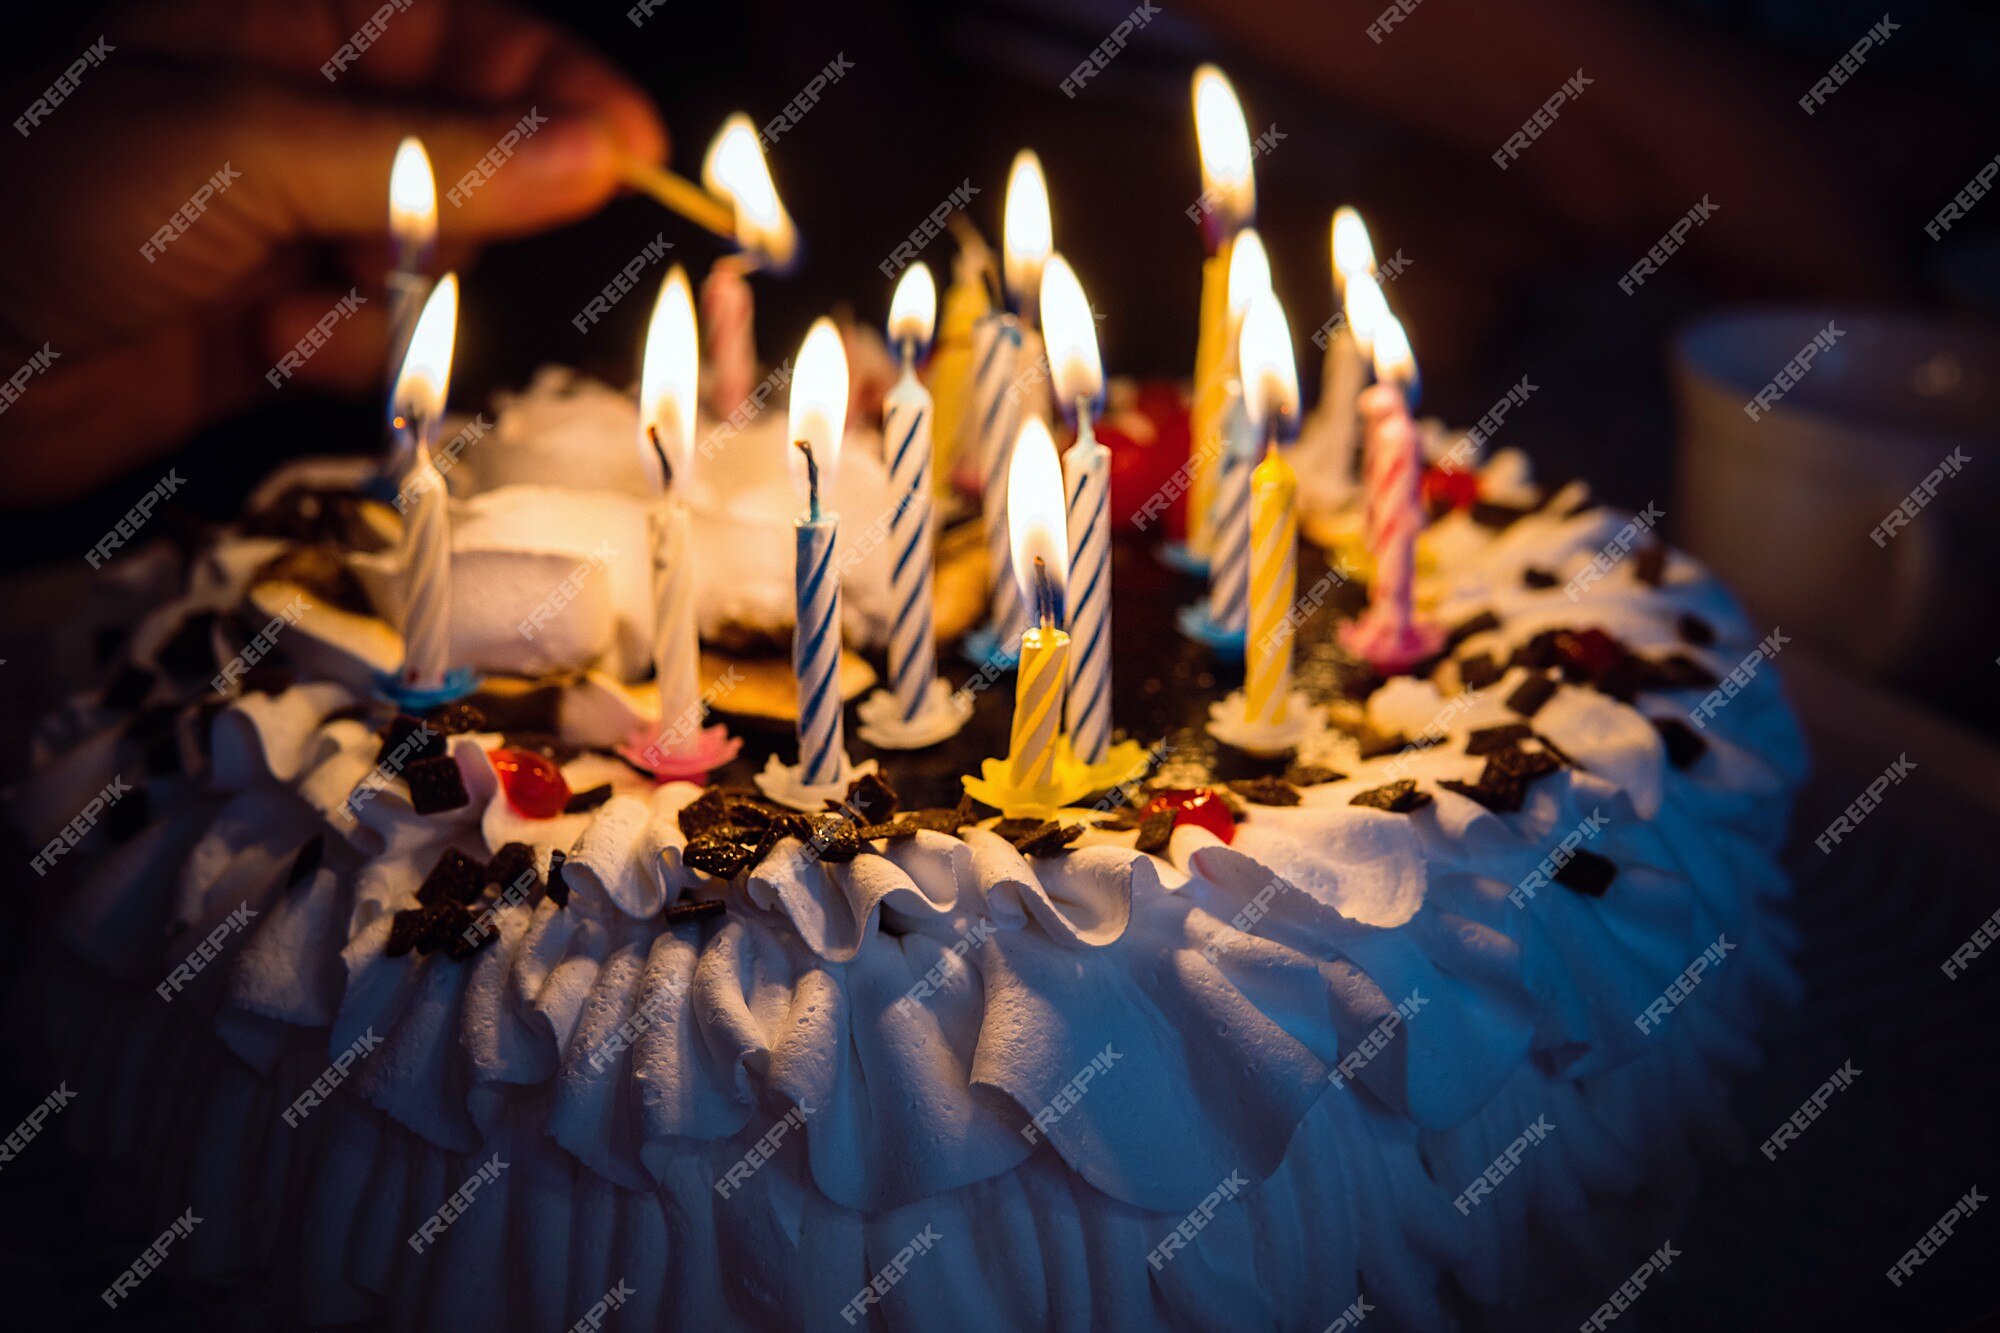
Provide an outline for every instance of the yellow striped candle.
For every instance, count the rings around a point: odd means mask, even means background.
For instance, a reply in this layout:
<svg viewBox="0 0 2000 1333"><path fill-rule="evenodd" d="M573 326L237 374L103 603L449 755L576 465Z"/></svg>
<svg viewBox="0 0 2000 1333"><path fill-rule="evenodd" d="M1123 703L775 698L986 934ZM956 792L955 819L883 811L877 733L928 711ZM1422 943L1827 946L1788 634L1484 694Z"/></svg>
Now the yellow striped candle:
<svg viewBox="0 0 2000 1333"><path fill-rule="evenodd" d="M1297 481L1293 468L1274 446L1251 475L1251 585L1245 692L1247 720L1256 725L1284 724L1292 682L1294 623L1291 612L1296 590Z"/></svg>
<svg viewBox="0 0 2000 1333"><path fill-rule="evenodd" d="M1213 545L1209 513L1224 448L1222 388L1228 377L1232 338L1228 320L1232 238L1255 217L1255 189L1252 168L1253 150L1241 104L1228 78L1214 65L1202 65L1193 76L1191 90L1203 190L1195 205L1188 210L1200 225L1210 254L1203 267L1203 285L1191 421L1191 471L1187 517L1187 547L1205 558Z"/></svg>
<svg viewBox="0 0 2000 1333"><path fill-rule="evenodd" d="M1011 727L1009 773L1016 788L1033 789L1054 785L1061 738L1070 647L1070 637L1062 629L1067 568L1067 542L1062 471L1048 427L1032 416L1022 424L1010 464L1008 509L1012 562L1024 602L1033 608L1035 623L1020 638L1015 711Z"/></svg>
<svg viewBox="0 0 2000 1333"><path fill-rule="evenodd" d="M1223 241L1222 248L1203 262L1199 329L1194 376L1194 395L1190 410L1191 463L1185 536L1189 550L1206 557L1213 546L1210 516L1219 465L1223 450L1222 423L1227 381L1229 241Z"/></svg>

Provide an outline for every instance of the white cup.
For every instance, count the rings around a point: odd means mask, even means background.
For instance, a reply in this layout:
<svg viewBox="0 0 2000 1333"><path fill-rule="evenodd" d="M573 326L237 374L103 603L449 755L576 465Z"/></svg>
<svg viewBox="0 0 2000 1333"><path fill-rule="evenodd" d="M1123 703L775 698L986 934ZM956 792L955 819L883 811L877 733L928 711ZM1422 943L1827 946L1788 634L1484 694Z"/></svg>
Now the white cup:
<svg viewBox="0 0 2000 1333"><path fill-rule="evenodd" d="M1706 317L1676 336L1671 369L1680 416L1675 518L1687 547L1732 585L1758 619L1813 642L1871 677L1938 680L1941 661L1955 674L1975 629L1989 632L2000 579L2000 449L2000 339L1919 315L1800 308L1749 310ZM1881 526L1907 499L1918 512L1890 533ZM1808 367L1787 369L1818 338Z"/></svg>

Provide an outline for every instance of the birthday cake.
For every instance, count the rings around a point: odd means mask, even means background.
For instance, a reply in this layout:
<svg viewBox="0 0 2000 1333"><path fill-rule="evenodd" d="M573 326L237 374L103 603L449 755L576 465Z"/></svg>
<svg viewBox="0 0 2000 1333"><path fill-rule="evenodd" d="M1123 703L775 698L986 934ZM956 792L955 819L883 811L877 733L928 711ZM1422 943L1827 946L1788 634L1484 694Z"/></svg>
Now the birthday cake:
<svg viewBox="0 0 2000 1333"><path fill-rule="evenodd" d="M488 476L459 479L457 640L488 675L479 693L421 716L397 713L369 683L396 655L394 584L375 567L397 539L395 510L363 495L361 465L303 464L271 480L242 520L192 554L182 590L137 628L111 681L48 721L39 769L16 800L64 924L33 988L76 1144L115 1165L147 1235L177 1218L169 1266L313 1326L558 1329L608 1308L618 1328L807 1328L1456 1327L1588 1314L1665 1236L1701 1153L1731 1139L1729 1079L1756 1059L1758 1015L1791 992L1776 850L1804 761L1798 730L1769 672L1717 689L1759 636L1714 579L1575 487L1538 491L1511 456L1484 465L1481 498L1438 516L1419 550L1420 597L1450 636L1433 662L1383 681L1305 626L1300 679L1328 719L1306 750L1233 778L1188 735L1154 735L1158 772L1046 819L1004 819L955 795L992 740L977 727L920 763L886 752L835 811L788 810L749 785L750 755L703 783L658 782L616 752L642 710L645 580L611 566L524 637L520 585L548 589L593 554L639 477L558 478L559 452L484 443ZM701 599L705 627L735 619L750 581ZM1162 689L1197 724L1215 689L1169 679ZM1120 727L1162 706L1120 696ZM601 433L630 441L629 399ZM1313 604L1344 605L1337 568Z"/></svg>

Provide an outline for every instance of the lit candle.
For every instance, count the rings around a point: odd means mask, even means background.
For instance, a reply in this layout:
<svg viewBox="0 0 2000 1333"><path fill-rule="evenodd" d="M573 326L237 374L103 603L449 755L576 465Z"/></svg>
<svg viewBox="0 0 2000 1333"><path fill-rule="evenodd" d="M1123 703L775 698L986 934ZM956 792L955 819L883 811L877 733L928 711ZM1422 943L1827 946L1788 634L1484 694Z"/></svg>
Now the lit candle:
<svg viewBox="0 0 2000 1333"><path fill-rule="evenodd" d="M1358 281L1347 284L1344 300L1348 328L1353 337L1357 359L1362 367L1355 414L1361 434L1363 485L1363 541L1371 547L1375 539L1376 511L1366 502L1369 491L1367 477L1372 465L1369 453L1376 426L1384 410L1395 401L1393 396L1370 394L1367 389L1374 379L1375 331L1393 319L1379 286L1371 281Z"/></svg>
<svg viewBox="0 0 2000 1333"><path fill-rule="evenodd" d="M698 376L698 337L693 303L685 271L674 265L663 284L650 318L643 357L639 405L641 463L657 487L658 502L652 512L656 619L653 654L662 736L689 736L701 723L699 648L687 509L680 497L691 461L689 445Z"/></svg>
<svg viewBox="0 0 2000 1333"><path fill-rule="evenodd" d="M1245 228L1232 247L1228 289L1229 342L1223 412L1217 427L1223 439L1221 465L1215 480L1212 514L1209 613L1210 629L1230 643L1238 642L1247 631L1250 534L1250 474L1257 462L1259 441L1249 429L1234 350L1238 328L1253 298L1272 289L1267 255L1255 230Z"/></svg>
<svg viewBox="0 0 2000 1333"><path fill-rule="evenodd" d="M397 428L407 439L412 461L404 491L410 496L405 522L405 601L403 622L404 660L398 682L409 691L443 690L450 672L451 616L451 546L446 489L431 455L448 398L458 306L458 286L455 274L447 274L435 285L417 321L394 393Z"/></svg>
<svg viewBox="0 0 2000 1333"><path fill-rule="evenodd" d="M895 609L891 629L889 655L891 685L903 722L914 722L927 708L936 676L932 584L932 397L915 376L915 363L932 332L936 306L936 287L928 267L919 261L906 270L893 295L888 326L889 339L900 355L903 373L884 399L884 446L888 453L891 493L897 498L891 526L891 599Z"/></svg>
<svg viewBox="0 0 2000 1333"><path fill-rule="evenodd" d="M1066 571L1066 546L1062 509L1063 481L1052 438L1038 417L1025 420L1013 453L1008 480L1011 571L1020 581L1023 600L1034 607L1034 623L1021 636L1015 711L1010 734L1009 774L1015 788L1031 791L1055 787L1071 638L1061 629Z"/></svg>
<svg viewBox="0 0 2000 1333"><path fill-rule="evenodd" d="M1289 325L1277 298L1267 290L1255 296L1242 325L1239 343L1247 421L1264 454L1251 479L1250 520L1251 531L1250 606L1246 651L1245 716L1253 726L1278 727L1287 722L1292 680L1293 636L1292 605L1296 587L1297 479L1276 443L1281 426L1297 415L1298 389Z"/></svg>
<svg viewBox="0 0 2000 1333"><path fill-rule="evenodd" d="M1332 429L1328 439L1326 464L1338 471L1343 484L1351 478L1358 439L1358 398L1368 381L1369 367L1356 328L1349 291L1358 284L1376 288L1376 261L1367 227L1356 210L1343 206L1334 213L1330 239L1335 300L1346 316L1328 340L1322 378L1321 411L1326 413ZM1371 294L1380 297L1378 288Z"/></svg>
<svg viewBox="0 0 2000 1333"><path fill-rule="evenodd" d="M1208 256L1204 264L1191 419L1192 462L1187 513L1187 547L1199 559L1209 558L1213 543L1211 513L1226 443L1223 437L1228 362L1233 342L1228 322L1230 261L1235 235L1255 218L1255 197L1251 142L1239 100L1227 77L1213 65L1203 65L1193 76L1192 94L1203 189L1198 205Z"/></svg>
<svg viewBox="0 0 2000 1333"><path fill-rule="evenodd" d="M1366 465L1364 471L1364 504L1372 533L1369 542L1375 565L1367 609L1359 619L1342 628L1342 642L1385 674L1404 670L1439 650L1443 637L1436 627L1417 621L1414 605L1415 546L1423 524L1420 490L1420 439L1407 407L1416 375L1416 364L1401 324L1384 310L1372 332L1373 352L1378 384L1363 393L1364 415L1369 417Z"/></svg>
<svg viewBox="0 0 2000 1333"><path fill-rule="evenodd" d="M968 421L978 327L991 311L987 274L991 264L990 251L967 223L960 232L960 250L955 257L938 324L936 343L930 359L930 386L934 396L934 487L940 492L957 482L968 496L979 486L979 457ZM963 214L954 214L954 221L962 220Z"/></svg>
<svg viewBox="0 0 2000 1333"><path fill-rule="evenodd" d="M764 266L783 270L796 255L796 230L776 191L755 128L747 116L737 113L727 119L705 155L702 171L704 186L733 206L740 254L719 259L703 282L701 296L702 317L709 341L707 359L713 375L710 409L716 417L727 417L749 396L755 379L754 304L746 275Z"/></svg>
<svg viewBox="0 0 2000 1333"><path fill-rule="evenodd" d="M975 382L971 404L982 465L982 516L988 556L991 599L990 639L992 651L1001 657L1010 657L1027 623L1023 602L1010 568L1008 510L1012 453L1026 409L1020 377L1040 359L1038 349L1031 356L1027 333L1033 323L1042 270L1052 245L1047 189L1037 157L1025 149L1017 156L1010 172L1003 229L1003 266L1009 311L992 314L979 327L975 345Z"/></svg>
<svg viewBox="0 0 2000 1333"><path fill-rule="evenodd" d="M1070 589L1067 626L1075 645L1069 664L1067 726L1077 758L1085 764L1100 764L1109 748L1111 727L1111 592L1109 492L1109 452L1095 437L1091 421L1102 397L1103 377L1092 309L1071 267L1061 255L1050 258L1042 276L1041 305L1057 399L1075 418L1077 438L1063 456Z"/></svg>
<svg viewBox="0 0 2000 1333"><path fill-rule="evenodd" d="M796 524L796 616L793 657L798 697L799 784L814 789L838 783L847 767L839 670L842 651L840 572L835 559L839 516L823 507L822 497L830 488L837 465L848 402L848 366L838 329L823 316L810 328L795 362L789 437L795 444L794 472L808 505Z"/></svg>
<svg viewBox="0 0 2000 1333"><path fill-rule="evenodd" d="M437 231L437 202L433 170L425 148L416 137L403 138L393 160L389 186L389 231L395 251L395 264L388 277L390 333L389 357L390 383L386 413L390 447L383 475L399 484L413 460L407 446L408 434L394 428L396 410L394 388L415 324L432 287L428 272Z"/></svg>

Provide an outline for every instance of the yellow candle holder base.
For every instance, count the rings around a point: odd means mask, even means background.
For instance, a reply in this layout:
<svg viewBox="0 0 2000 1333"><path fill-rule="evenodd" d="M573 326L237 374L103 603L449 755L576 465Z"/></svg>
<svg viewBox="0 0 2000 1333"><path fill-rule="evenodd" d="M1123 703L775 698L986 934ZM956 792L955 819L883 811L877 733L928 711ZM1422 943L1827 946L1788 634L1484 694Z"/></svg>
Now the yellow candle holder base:
<svg viewBox="0 0 2000 1333"><path fill-rule="evenodd" d="M980 803L999 809L1005 818L1045 818L1093 793L1122 786L1144 775L1150 759L1138 742L1128 740L1114 744L1097 764L1087 764L1076 756L1067 737L1058 738L1053 781L1026 787L1013 781L1011 760L994 757L981 762L981 776L965 776L962 780L967 793Z"/></svg>
<svg viewBox="0 0 2000 1333"><path fill-rule="evenodd" d="M1285 720L1277 723L1254 722L1249 719L1245 692L1239 689L1210 706L1207 731L1219 741L1244 752L1261 757L1279 757L1297 750L1308 738L1323 730L1326 724L1324 710L1298 691L1288 695Z"/></svg>

